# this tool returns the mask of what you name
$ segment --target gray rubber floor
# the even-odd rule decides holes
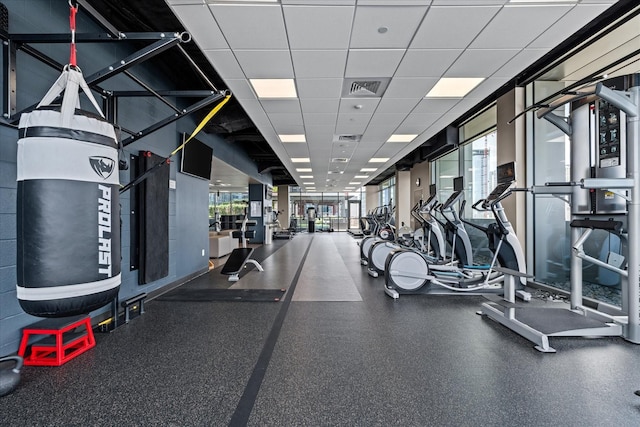
[[[288,289],[282,302],[184,302],[153,300],[146,304],[146,313],[109,334],[96,334],[97,347],[60,367],[24,367],[19,388],[10,395],[0,398],[0,426],[19,426],[403,426],[640,426],[640,398],[632,393],[640,387],[640,347],[618,338],[585,339],[573,338],[551,338],[556,354],[537,353],[532,344],[501,326],[476,314],[484,300],[482,296],[402,296],[396,302],[383,293],[383,278],[372,279],[360,265],[356,240],[344,233],[304,234],[255,250],[266,271],[247,270],[233,287],[248,289],[263,288]],[[200,288],[224,288],[230,285],[217,269],[182,286]]]

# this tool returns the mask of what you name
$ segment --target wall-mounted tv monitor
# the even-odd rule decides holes
[[[181,151],[182,151],[180,172],[195,177],[207,180],[210,180],[211,176],[212,158],[213,152],[212,148],[200,141],[194,138],[187,143]],[[184,133],[182,137],[182,142],[184,142],[188,136]]]

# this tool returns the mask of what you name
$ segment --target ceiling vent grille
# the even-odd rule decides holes
[[[377,98],[382,97],[389,83],[390,78],[372,78],[364,79],[345,79],[343,83],[342,94],[342,98]]]
[[[349,91],[349,95],[354,96],[375,96],[380,86],[381,82],[379,81],[353,81]]]
[[[349,159],[347,158],[332,158],[332,162],[339,163],[345,163],[349,161]]]
[[[362,134],[343,134],[341,135],[335,135],[333,141],[336,142],[358,142],[362,139]]]

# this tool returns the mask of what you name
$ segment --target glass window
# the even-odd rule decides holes
[[[570,252],[569,205],[554,196],[542,196],[533,197],[534,233],[534,273],[538,281],[563,288],[568,288],[570,273]],[[533,127],[534,142],[533,147],[534,151],[533,174],[534,185],[543,185],[548,181],[564,182],[569,181],[570,158],[569,153],[569,142],[567,136],[555,126],[545,120],[534,119],[532,123]],[[533,91],[535,99],[542,99],[561,88],[557,82],[535,82]]]
[[[471,224],[475,224],[481,227],[485,227],[495,222],[495,218],[491,211],[479,211],[472,208],[473,203],[488,196],[497,183],[496,172],[497,163],[496,142],[497,132],[494,130],[462,146],[461,153],[463,168],[462,176],[464,177],[466,203],[463,218]],[[492,261],[493,253],[489,250],[487,234],[482,230],[467,224],[465,227],[474,250],[473,257],[475,263],[487,264]]]
[[[453,192],[453,179],[459,176],[459,154],[458,149],[434,161],[432,166],[433,176],[432,183],[436,183],[437,197],[440,202],[444,202]]]
[[[315,231],[346,231],[349,227],[350,202],[355,201],[363,201],[359,203],[360,212],[355,213],[358,219],[362,214],[362,205],[366,203],[365,196],[365,190],[362,188],[355,192],[338,193],[304,192],[300,187],[292,186],[289,190],[290,222],[294,222],[298,231],[303,231],[308,230],[308,219],[307,210],[311,207],[315,208]],[[356,205],[351,204],[351,208]]]

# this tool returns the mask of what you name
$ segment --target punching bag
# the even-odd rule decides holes
[[[118,158],[116,134],[112,125],[106,121],[78,67],[68,66],[33,112],[23,114],[20,118],[17,165],[17,297],[23,310],[32,315],[42,317],[64,317],[88,313],[109,303],[117,296],[121,280],[120,267],[120,224]],[[80,110],[79,89],[83,90],[100,115]],[[51,103],[63,92],[62,102],[57,106]]]

